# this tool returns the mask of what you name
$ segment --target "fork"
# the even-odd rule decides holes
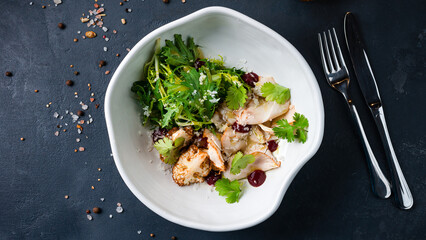
[[[348,92],[350,78],[340,47],[335,29],[333,27],[333,37],[330,30],[328,30],[328,39],[326,32],[323,32],[323,38],[319,32],[318,34],[319,44],[323,68],[328,84],[342,94],[346,101],[352,115],[353,120],[356,126],[362,142],[371,178],[373,192],[379,197],[384,199],[389,197],[391,194],[391,190],[389,182],[383,174],[371,148],[366,135],[364,129],[357,111]],[[334,45],[335,42],[336,48]]]

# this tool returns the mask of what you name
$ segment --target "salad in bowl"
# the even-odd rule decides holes
[[[152,129],[152,141],[161,161],[172,166],[172,177],[174,182],[180,186],[203,183],[214,186],[219,195],[226,197],[228,203],[237,203],[242,193],[241,182],[244,178],[254,187],[260,187],[266,180],[266,172],[280,167],[281,163],[275,155],[280,149],[281,141],[306,143],[309,121],[304,115],[296,112],[296,107],[292,105],[290,89],[276,83],[273,77],[263,76],[232,67],[226,66],[222,57],[214,58],[206,58],[199,47],[190,36],[185,42],[179,34],[174,34],[174,40],[165,40],[165,46],[161,47],[161,40],[157,39],[153,56],[145,65],[143,79],[134,83],[131,89],[140,106],[142,124]]]

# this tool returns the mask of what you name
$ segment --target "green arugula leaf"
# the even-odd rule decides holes
[[[161,127],[165,128],[166,127],[170,124],[170,120],[171,122],[173,115],[179,110],[175,108],[171,109],[168,109],[167,113],[163,115],[163,117],[161,123]]]
[[[162,48],[161,53],[160,53],[165,59],[166,63],[174,66],[185,65],[192,65],[199,56],[198,46],[194,44],[193,38],[188,38],[187,45],[183,42],[181,34],[174,34],[174,42],[170,41],[171,40],[166,40],[166,46]]]
[[[294,121],[291,125],[290,125],[286,119],[282,119],[278,121],[277,122],[278,127],[274,127],[273,129],[274,133],[278,138],[287,139],[288,142],[293,142],[297,138],[300,142],[305,143],[307,139],[307,130],[305,130],[309,127],[309,123],[308,120],[303,114],[295,113],[293,117]]]
[[[278,103],[279,104],[283,104],[288,100],[290,99],[290,89],[273,83],[267,82],[262,85],[261,90],[262,96],[265,97],[267,101],[274,101]]]
[[[161,39],[157,39],[153,56],[144,66],[143,80],[134,83],[132,90],[137,98],[142,111],[141,118],[143,124],[163,127],[168,129],[178,126],[193,126],[197,130],[212,124],[211,119],[219,105],[227,99],[228,89],[231,94],[226,101],[236,110],[245,104],[247,100],[247,94],[250,89],[241,79],[244,72],[238,69],[225,67],[222,59],[212,59],[204,58],[202,53],[192,37],[183,42],[181,35],[175,35],[173,41],[166,40],[164,48],[160,46]],[[195,69],[194,63],[198,59],[205,63],[201,68]]]
[[[247,90],[241,85],[242,86],[237,86],[237,84],[233,84],[233,85],[229,87],[227,91],[227,95],[225,100],[227,104],[228,108],[230,108],[232,110],[236,110],[240,108],[245,104],[247,97]]]
[[[168,164],[174,164],[177,160],[179,156],[179,151],[184,142],[184,138],[181,137],[176,139],[174,142],[170,139],[166,137],[164,137],[164,138],[157,141],[154,145],[154,146],[158,151],[164,158],[164,162]]]
[[[237,181],[239,180],[235,180],[231,182],[230,180],[226,178],[222,178],[222,179],[217,180],[215,184],[215,190],[218,192],[220,196],[225,196],[226,198],[226,202],[229,203],[233,203],[238,202],[241,194],[241,190],[240,186],[241,186],[240,182]]]
[[[231,168],[230,170],[231,174],[232,174],[236,175],[240,173],[242,169],[246,168],[248,164],[250,164],[254,162],[255,161],[255,157],[252,155],[244,155],[243,157],[243,153],[239,152],[236,154],[235,154],[233,159],[232,160]]]

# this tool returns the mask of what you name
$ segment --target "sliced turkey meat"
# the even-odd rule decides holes
[[[237,132],[232,129],[232,127],[227,127],[223,133],[222,137],[221,138],[221,143],[223,152],[228,156],[246,147],[247,143],[247,138],[249,134],[247,133],[243,133]]]
[[[261,170],[266,172],[266,171],[280,167],[281,162],[277,161],[270,151],[268,149],[266,145],[258,144],[253,144],[247,148],[244,152],[245,155],[250,154],[255,157],[255,162],[246,166],[246,168],[242,169],[240,173],[236,175],[230,173],[230,169],[232,164],[233,155],[229,159],[227,169],[224,173],[224,177],[232,181],[236,179],[241,179],[245,178],[252,172],[256,170]]]
[[[256,99],[258,98],[253,98],[248,104],[246,108],[239,111],[237,115],[237,122],[242,125],[251,125],[260,124],[271,120],[287,112],[290,104],[290,100],[283,104],[279,104],[274,101],[267,101],[262,98]]]
[[[203,136],[207,138],[208,146],[207,152],[213,165],[213,169],[217,170],[218,171],[225,171],[225,167],[224,160],[221,153],[221,143],[217,137],[206,128],[204,131]]]
[[[286,119],[289,123],[295,122],[294,121],[293,117],[296,112],[295,106],[294,105],[290,105],[289,108],[289,110],[284,114],[274,119],[273,118],[272,124],[272,128],[277,126],[277,122],[282,119]]]

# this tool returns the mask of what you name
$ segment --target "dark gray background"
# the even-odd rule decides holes
[[[156,239],[169,239],[173,234],[180,239],[426,239],[426,170],[425,165],[426,153],[424,92],[426,88],[425,67],[426,3],[419,0],[394,0],[382,1],[360,0],[316,0],[312,2],[303,2],[296,0],[260,0],[255,1],[223,0],[188,0],[185,5],[178,0],[170,0],[170,4],[163,4],[161,0],[132,0],[119,7],[119,1],[105,1],[106,14],[105,23],[110,30],[117,29],[118,33],[107,43],[101,38],[102,32],[97,28],[98,38],[73,42],[78,30],[85,32],[88,28],[78,20],[82,14],[93,8],[94,1],[63,0],[63,5],[40,8],[53,1],[33,0],[34,6],[29,5],[30,0],[1,0],[0,7],[2,14],[0,22],[0,145],[1,172],[0,177],[0,239],[148,239],[150,233],[156,233]],[[324,138],[318,153],[303,167],[288,190],[279,209],[270,219],[254,227],[240,231],[221,233],[204,232],[183,227],[163,219],[148,209],[131,193],[122,180],[110,155],[110,147],[103,114],[104,94],[111,76],[104,74],[105,70],[114,71],[126,53],[125,48],[130,48],[151,31],[169,22],[210,5],[226,6],[241,12],[265,24],[289,40],[304,56],[315,74],[322,92],[326,116]],[[396,152],[414,196],[415,204],[412,210],[402,211],[396,208],[392,200],[379,200],[372,194],[362,149],[343,99],[327,85],[322,72],[316,33],[335,26],[343,44],[342,25],[345,11],[353,11],[359,20],[383,101],[390,131]],[[68,115],[63,121],[52,117],[56,110],[62,115],[66,109],[76,112],[79,108],[79,100],[88,103],[94,122],[85,128],[82,135],[77,134],[75,125],[55,138],[56,125],[71,122]],[[351,90],[380,163],[389,175],[377,133],[361,96],[355,78],[352,78]],[[86,220],[85,210],[100,206],[104,210],[91,221]],[[96,101],[90,104],[87,83],[91,83]],[[122,202],[124,209],[122,214],[115,213],[116,202]],[[109,64],[100,70],[96,63],[103,58]],[[70,78],[77,84],[71,89],[63,83]],[[74,147],[85,146],[86,152],[73,153]],[[13,71],[14,77],[4,77],[4,71]],[[62,31],[56,26],[63,21],[67,27]],[[121,18],[127,18],[127,25],[120,24]],[[75,137],[82,137],[82,142],[76,144]],[[100,109],[94,109],[94,103],[100,103]],[[124,8],[131,8],[133,13],[126,13]],[[72,75],[74,70],[81,72],[79,76]],[[102,50],[105,45],[110,49],[106,53]],[[73,98],[76,90],[80,98]],[[44,106],[51,101],[50,109]],[[107,216],[111,213],[115,216],[111,219]]]

